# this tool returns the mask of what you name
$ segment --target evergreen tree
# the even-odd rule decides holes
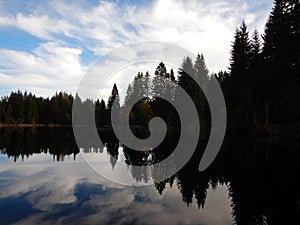
[[[8,100],[8,104],[11,106],[12,112],[12,117],[14,118],[14,122],[17,123],[23,123],[24,121],[24,119],[25,107],[23,94],[19,91],[15,93],[13,92],[12,92]]]
[[[50,110],[50,117],[49,122],[54,124],[58,124],[60,120],[61,114],[60,116],[60,112],[57,96],[57,92],[56,95],[51,98],[49,106]]]
[[[300,27],[299,6],[300,4],[298,0],[276,0],[272,11],[266,25],[264,39],[264,45],[262,53],[263,59],[262,71],[260,83],[260,95],[261,97],[259,106],[260,108],[260,119],[261,123],[271,123],[275,124],[289,122],[294,125],[294,121],[297,119],[299,110],[300,88],[300,72],[299,67],[300,49],[299,45],[300,41]]]
[[[7,104],[6,111],[3,116],[4,117],[3,119],[4,123],[9,124],[13,124],[15,121],[14,120],[12,106],[9,104]]]
[[[151,80],[150,75],[148,71],[146,71],[144,78],[144,83],[143,87],[144,89],[143,94],[144,92],[144,97],[145,97],[149,100],[151,93]]]
[[[230,63],[230,73],[233,79],[235,79],[235,77],[239,77],[237,79],[247,76],[247,70],[249,69],[251,50],[251,46],[248,32],[247,27],[244,21],[242,21],[240,28],[236,30],[232,47]]]
[[[259,34],[257,30],[258,29],[255,29],[252,36],[251,43],[250,61],[250,68],[253,69],[258,66],[258,65],[260,61],[260,56],[262,45],[260,39]]]
[[[0,104],[0,124],[3,123],[3,117],[4,111],[2,101],[1,99]]]
[[[40,97],[36,99],[37,106],[38,110],[38,123],[41,124],[49,124],[49,119],[51,111],[50,113],[49,107],[50,103],[49,98],[44,98]]]
[[[188,56],[183,59],[183,61],[181,67],[178,72],[179,76],[178,77],[178,84],[188,92],[190,91],[187,91],[191,89],[190,84],[191,79],[189,78],[191,77],[195,78],[195,70],[192,61],[192,59]]]
[[[199,82],[204,86],[208,81],[208,73],[209,73],[207,68],[206,65],[203,54],[198,54],[198,55],[195,62],[194,66],[195,72],[195,79]]]
[[[97,126],[99,127],[103,127],[106,123],[106,108],[104,100],[102,99],[101,101],[97,100],[95,104],[95,121]]]
[[[220,71],[216,74],[214,74],[215,77],[221,86],[224,93],[224,89],[227,88],[228,85],[226,84],[228,83],[230,78],[230,74],[226,71],[222,71],[222,70]]]
[[[167,70],[165,65],[162,61],[157,67],[154,74],[155,74],[155,76],[153,80],[153,96],[156,97],[162,95],[165,91],[165,79],[166,79],[168,75],[167,74]]]
[[[137,76],[135,76],[132,86],[133,88],[132,95],[130,96],[140,99],[144,97],[143,82],[143,73],[138,72]]]
[[[174,97],[176,84],[174,81],[175,81],[174,72],[175,71],[171,70],[171,74],[167,72],[166,66],[162,61],[157,67],[155,71],[155,75],[153,79],[153,101],[151,104],[153,111],[156,116],[159,116],[165,119],[167,123],[170,123],[171,116],[172,112],[172,108],[170,108],[170,104],[167,100],[172,101]]]
[[[25,96],[25,123],[34,124],[37,122],[38,118],[38,108],[36,102],[36,98],[30,93],[29,95]]]
[[[193,78],[196,79],[196,72],[194,68],[194,66],[190,57],[188,56],[184,58],[182,63],[181,68],[179,68],[178,74],[179,74],[178,78],[178,82],[179,86],[183,88],[189,95],[189,96],[193,96],[194,94],[194,89],[196,86],[195,82],[194,82]]]
[[[125,106],[129,103],[131,95],[132,95],[133,90],[131,86],[131,84],[128,85],[128,86],[124,100],[124,106]]]
[[[106,104],[104,100],[102,99],[101,98],[100,107],[103,111],[104,110],[106,109]]]
[[[229,90],[227,98],[228,116],[230,125],[232,125],[232,128],[240,130],[240,129],[247,130],[251,127],[255,116],[253,113],[252,104],[252,88],[250,84],[251,76],[250,70],[251,60],[251,44],[248,32],[247,27],[244,21],[243,21],[240,27],[236,30],[232,47],[230,65],[230,77]]]
[[[78,94],[77,92],[75,95],[75,97],[73,103],[74,107],[78,110],[76,110],[72,112],[74,116],[75,119],[76,117],[76,120],[82,119],[84,119],[80,116],[83,115],[82,101],[79,95]],[[84,124],[84,121],[76,121],[77,124],[74,124],[75,126]]]
[[[119,95],[117,87],[116,83],[115,85],[114,83],[113,88],[111,94],[108,100],[107,106],[109,110],[111,110],[113,106],[119,108],[120,106],[120,102]]]
[[[172,82],[175,82],[176,79],[174,73],[173,69],[171,69],[170,72],[170,78]]]

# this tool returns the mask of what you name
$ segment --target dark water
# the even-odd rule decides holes
[[[77,147],[71,128],[21,128],[15,129],[3,127],[0,131],[0,224],[162,224],[283,224],[300,224],[300,162],[299,143],[293,140],[285,139],[265,139],[259,140],[253,137],[241,138],[227,136],[218,157],[206,172],[199,173],[197,169],[201,154],[201,149],[197,149],[193,157],[187,165],[175,175],[162,182],[155,182],[155,175],[146,169],[139,171],[134,170],[132,165],[147,165],[152,164],[169,154],[169,150],[172,146],[172,141],[165,142],[159,151],[151,151],[141,154],[121,146],[114,139],[101,135],[107,144],[103,149],[95,146],[83,146]],[[94,171],[86,161],[89,157],[99,162],[99,170],[104,171],[108,175],[118,176],[137,185],[149,183],[149,186],[125,186],[107,180]]]

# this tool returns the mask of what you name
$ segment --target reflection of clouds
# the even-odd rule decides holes
[[[77,162],[66,162],[62,163],[52,162],[35,162],[23,164],[2,163],[0,166],[0,175],[1,179],[6,180],[5,186],[1,186],[0,198],[4,198],[25,195],[28,201],[34,208],[42,211],[28,216],[17,224],[122,224],[126,223],[145,224],[189,224],[232,224],[229,202],[226,187],[219,186],[215,191],[208,189],[208,195],[204,209],[199,210],[194,202],[189,208],[182,201],[178,190],[174,184],[173,188],[167,187],[161,197],[157,192],[153,186],[145,187],[128,187],[122,186],[106,181],[90,170],[80,157]]]
[[[9,184],[4,187],[0,193],[0,197],[8,197],[24,193],[33,192],[29,194],[29,200],[36,201],[37,195],[44,193],[47,198],[44,199],[51,203],[68,203],[74,201],[73,190],[76,183],[77,176],[83,177],[87,176],[80,168],[85,168],[86,164],[81,160],[75,163],[70,161],[62,163],[58,162],[44,162],[34,161],[34,158],[31,158],[31,163],[27,162],[18,164],[7,162],[0,165],[0,178],[4,179],[13,177],[14,179],[9,180]],[[45,203],[39,202],[44,198],[40,198],[38,204],[43,205]]]
[[[168,188],[163,196],[159,196],[155,190],[149,187],[150,188],[144,188],[137,193],[135,188],[123,189],[116,189],[115,191],[105,195],[93,195],[90,200],[86,202],[84,206],[96,211],[97,213],[81,219],[89,224],[103,223],[114,224],[134,223],[141,224],[162,224],[163,221],[166,224],[230,224],[232,223],[230,215],[228,198],[226,198],[226,189],[222,186],[211,195],[218,195],[217,199],[213,197],[208,199],[208,203],[204,210],[199,210],[195,205],[188,207],[182,202],[176,190]],[[147,199],[145,201],[136,199]]]

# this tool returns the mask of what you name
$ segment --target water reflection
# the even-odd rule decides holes
[[[34,155],[32,154],[48,153],[52,155],[54,161],[63,161],[65,156],[73,155],[75,161],[76,155],[80,152],[77,146],[73,135],[70,128],[50,128],[46,127],[32,128],[11,128],[0,128],[0,154],[6,154],[8,158],[12,158],[15,162],[19,159],[23,160],[27,157]]]
[[[199,173],[197,169],[203,148],[202,143],[188,164],[176,174],[163,182],[155,182],[157,171],[149,171],[149,167],[144,167],[140,170],[134,170],[132,165],[150,165],[166,157],[170,152],[173,142],[169,140],[164,143],[157,149],[151,149],[145,152],[137,152],[120,145],[112,136],[100,135],[106,144],[105,148],[98,148],[94,146],[86,146],[82,150],[87,155],[105,161],[108,166],[101,168],[110,171],[119,171],[121,176],[128,172],[136,183],[154,181],[154,186],[144,187],[125,187],[107,181],[91,171],[81,156],[74,140],[71,128],[41,128],[33,129],[29,128],[17,129],[0,129],[0,151],[2,155],[2,160],[0,164],[0,207],[5,216],[0,219],[0,224],[7,224],[18,221],[23,224],[50,223],[66,224],[81,223],[96,224],[100,223],[111,224],[159,224],[166,221],[170,224],[230,224],[234,222],[238,224],[298,224],[300,220],[300,206],[299,175],[300,159],[298,149],[298,144],[287,140],[277,140],[261,141],[250,137],[246,139],[227,137],[222,149],[216,160],[207,171]],[[52,164],[41,162],[39,157],[45,155],[58,161],[65,159],[65,163]],[[29,156],[30,163],[19,163]],[[3,160],[4,155],[9,160]],[[166,168],[160,168],[160,173]]]

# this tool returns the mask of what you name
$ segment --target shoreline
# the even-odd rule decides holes
[[[72,127],[72,125],[70,124],[6,124],[0,123],[0,128],[11,127],[17,127],[15,128],[19,127],[23,128],[24,127]]]

